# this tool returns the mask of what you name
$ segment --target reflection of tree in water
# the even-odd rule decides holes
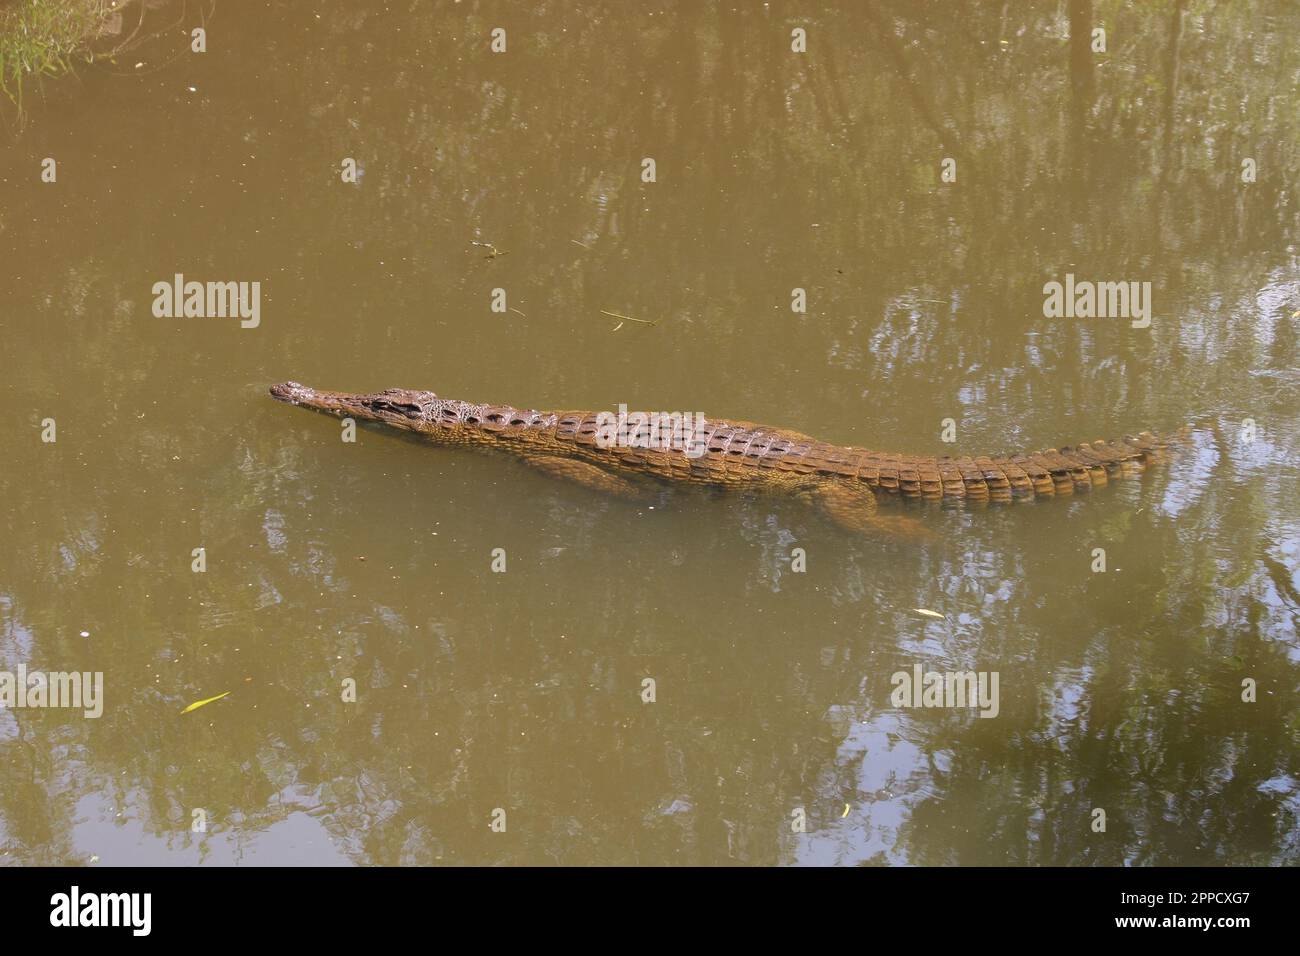
[[[814,633],[779,596],[727,564],[726,536],[694,561],[723,569],[675,605],[598,580],[586,597],[610,612],[592,625],[562,603],[536,609],[463,568],[437,569],[453,601],[485,610],[477,633],[456,629],[400,583],[367,569],[387,562],[408,582],[428,573],[429,548],[398,541],[363,567],[313,537],[314,515],[341,515],[370,492],[356,477],[322,488],[281,418],[178,440],[183,415],[137,424],[130,415],[154,401],[163,348],[145,340],[121,363],[127,306],[59,344],[102,373],[104,404],[81,423],[120,429],[122,458],[90,469],[18,446],[0,489],[62,523],[14,526],[6,542],[3,656],[146,676],[97,723],[23,712],[0,736],[0,837],[12,860],[62,863],[83,851],[72,839],[83,793],[140,813],[150,831],[183,847],[192,806],[247,840],[292,812],[312,812],[356,862],[772,862],[825,857],[935,863],[1294,862],[1296,757],[1294,557],[1279,550],[1294,432],[1244,459],[1227,429],[1201,429],[1197,454],[1240,481],[1192,486],[1169,498],[1145,607],[1113,607],[1089,580],[1039,605],[1060,579],[1003,549],[995,516],[962,525],[962,536],[926,553],[843,543],[825,633]],[[226,155],[227,121],[289,72],[315,123],[292,149],[273,128],[252,133],[270,155],[333,156],[352,146],[348,120],[364,125],[367,204],[324,198],[312,176],[284,176],[285,206],[333,203],[342,241],[303,271],[348,264],[353,251],[431,250],[419,296],[438,303],[465,295],[463,239],[507,236],[519,299],[559,303],[614,297],[688,332],[707,322],[738,364],[763,361],[771,345],[753,305],[772,291],[738,288],[718,259],[761,258],[772,273],[802,275],[850,318],[806,327],[827,357],[831,393],[856,397],[865,378],[884,394],[923,378],[969,384],[992,435],[1039,409],[1093,420],[1138,407],[1175,421],[1201,406],[1200,393],[1235,394],[1263,420],[1294,422],[1294,393],[1242,372],[1294,366],[1285,328],[1229,320],[1250,313],[1261,290],[1294,288],[1296,75],[1285,48],[1294,15],[1268,7],[1273,29],[1196,1],[1140,6],[1073,0],[1070,4],[974,5],[955,19],[936,6],[876,2],[858,14],[716,9],[690,3],[641,31],[621,30],[622,9],[539,8],[512,30],[508,64],[463,44],[492,25],[476,7],[418,18],[342,5],[322,16],[322,35],[296,30],[293,10],[274,6],[222,53],[237,63],[191,158]],[[1005,345],[1039,322],[1039,288],[1025,278],[1077,269],[1119,279],[1137,264],[1207,338],[1115,345],[1124,331],[1078,326],[1043,328],[1034,351],[1011,357]],[[1016,688],[995,722],[889,713],[881,676],[905,661],[996,662]],[[133,296],[89,232],[65,235],[84,263],[57,293],[85,314]],[[880,590],[902,593],[909,579],[986,610],[983,618],[932,631],[876,605]],[[741,596],[764,613],[751,633],[648,642],[637,622],[693,636],[691,601]],[[93,212],[142,229],[189,193],[197,167],[181,162],[143,207],[137,195],[95,198]],[[696,190],[642,190],[636,160],[652,151],[663,175],[716,183],[727,219],[689,215]],[[199,489],[140,486],[127,463],[203,455],[212,484]],[[176,579],[167,547],[200,534],[214,553],[235,554],[233,578]],[[625,694],[651,666],[664,689],[706,681],[716,694],[677,708],[629,709]],[[240,248],[236,229],[266,198],[197,215],[204,244]],[[791,193],[819,226],[798,260],[753,239],[787,231]],[[240,721],[175,713],[196,690],[234,690]],[[825,391],[779,387],[791,421],[813,421]],[[1112,53],[1082,56],[1077,30],[1104,23]],[[391,58],[384,88],[357,70],[379,41]],[[639,269],[635,247],[656,244],[672,287]],[[813,838],[781,840],[795,805],[808,806]],[[807,24],[815,56],[787,56],[789,27]],[[940,191],[937,159],[952,154],[965,189]],[[84,620],[103,606],[79,596],[121,589],[112,620]],[[83,620],[93,634],[133,635],[102,652],[75,637]],[[505,805],[518,838],[487,833],[487,812]],[[355,709],[333,706],[346,675],[366,689]],[[1245,154],[1266,172],[1246,191],[1235,180]],[[1131,543],[1149,527],[1117,517],[1112,537]],[[1241,675],[1260,678],[1259,704],[1239,705]],[[375,330],[363,321],[338,348],[364,350]],[[898,278],[856,293],[853,278],[866,269]],[[1151,630],[1189,635],[1181,650],[1141,639]],[[124,136],[148,143],[147,122],[123,113]],[[906,411],[881,405],[882,428],[906,426]],[[1108,810],[1108,840],[1087,827],[1096,806]],[[1005,635],[1041,634],[1032,658]],[[512,174],[499,153],[532,143]],[[1224,292],[1222,311],[1205,307],[1206,292]],[[344,306],[367,314],[366,292]]]

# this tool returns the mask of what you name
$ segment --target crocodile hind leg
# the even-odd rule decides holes
[[[932,532],[915,519],[897,515],[880,515],[874,494],[868,488],[842,483],[816,483],[800,490],[798,496],[808,501],[839,526],[858,533],[922,538],[934,536]]]
[[[593,490],[633,500],[647,500],[651,497],[649,489],[628,479],[611,473],[591,463],[557,456],[545,456],[525,459],[529,465],[553,477],[560,478]]]

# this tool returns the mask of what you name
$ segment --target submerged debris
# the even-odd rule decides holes
[[[201,707],[229,696],[232,692],[228,691],[216,696],[194,702],[187,706],[181,713],[183,715],[191,712]]]

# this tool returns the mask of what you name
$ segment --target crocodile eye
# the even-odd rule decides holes
[[[413,403],[409,403],[385,401],[376,402],[376,407],[380,409],[411,417],[419,416],[421,410],[419,406]]]

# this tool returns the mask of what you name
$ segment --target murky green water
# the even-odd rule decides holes
[[[1096,3],[871,3],[833,14],[790,5],[504,5],[217,4],[200,55],[180,29],[29,97],[27,127],[0,152],[3,378],[0,382],[0,667],[104,672],[104,711],[0,709],[0,860],[21,863],[1104,864],[1293,863],[1300,859],[1299,419],[1300,13],[1285,3]],[[1193,423],[1189,446],[1170,467],[1084,496],[1012,506],[909,509],[934,539],[852,537],[797,502],[676,496],[651,509],[556,482],[508,459],[428,448],[366,429],[346,445],[337,422],[271,402],[265,386],[288,378],[337,389],[426,388],[447,396],[536,407],[690,410],[784,426],[846,444],[925,454],[1003,452]],[[153,316],[154,282],[186,279],[261,282],[260,324]],[[1082,280],[1151,282],[1151,327],[1120,318],[1044,318],[1043,286],[1071,274]],[[925,670],[998,672],[1000,712],[895,707],[891,674]],[[229,691],[231,696],[181,717],[186,704]],[[506,53],[490,52],[492,28],[506,29]]]

